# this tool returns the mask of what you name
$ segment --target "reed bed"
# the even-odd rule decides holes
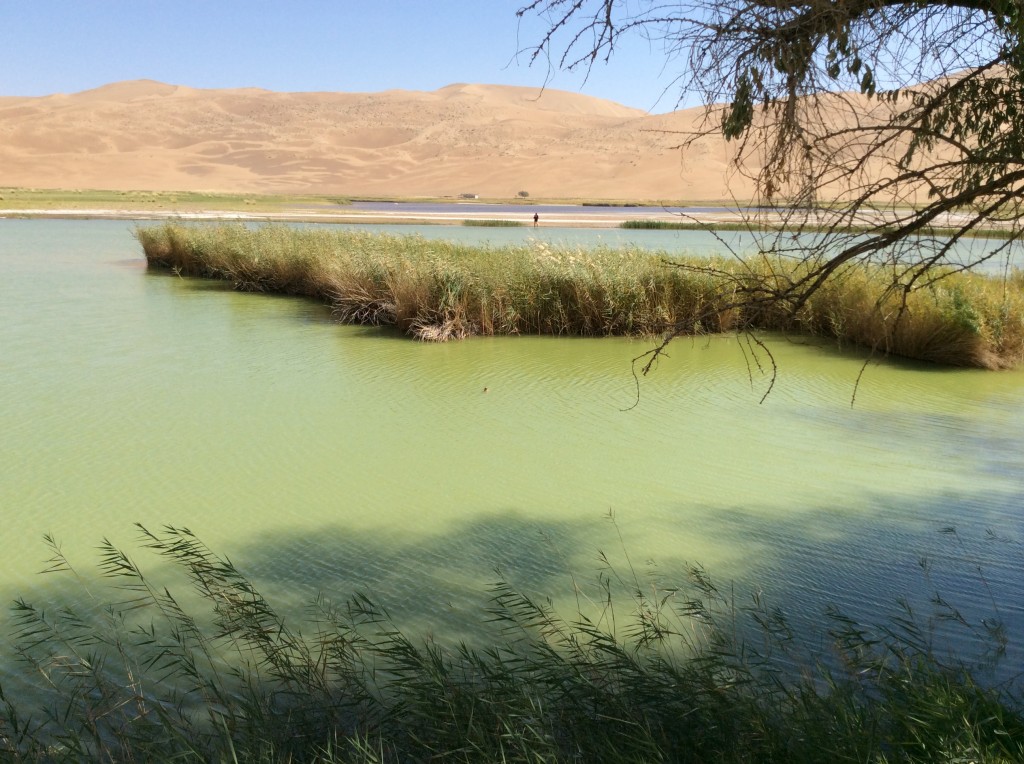
[[[139,546],[131,555],[105,541],[99,549],[103,587],[75,570],[51,537],[50,573],[64,576],[81,589],[70,604],[50,609],[19,599],[14,605],[10,647],[39,685],[36,692],[8,693],[0,684],[0,760],[16,762],[85,761],[132,762],[656,762],[1007,762],[1024,760],[1024,707],[1013,686],[986,687],[976,678],[981,666],[933,650],[928,623],[907,607],[889,624],[866,626],[832,611],[821,633],[795,639],[782,613],[755,596],[741,601],[697,567],[684,571],[673,585],[605,568],[592,586],[574,589],[593,598],[566,618],[544,600],[498,579],[490,589],[490,605],[479,615],[488,636],[477,644],[452,644],[404,632],[378,603],[361,594],[336,602],[320,595],[299,624],[282,617],[237,567],[209,549],[187,529],[166,527],[156,533],[139,525]],[[937,598],[939,614],[998,648],[1003,635],[995,622],[973,627]],[[193,609],[183,606],[163,577],[183,574],[199,596]],[[833,654],[805,654],[795,643],[828,645]],[[147,563],[162,571],[156,580],[144,571]]]
[[[224,279],[240,290],[302,295],[329,303],[339,321],[394,326],[417,339],[442,341],[475,335],[520,334],[651,336],[757,330],[807,333],[889,354],[953,365],[998,368],[1017,366],[1024,358],[1024,294],[1019,273],[1001,280],[970,273],[935,273],[929,283],[913,291],[893,290],[893,268],[858,264],[841,269],[798,310],[784,299],[775,299],[808,272],[814,263],[764,253],[745,259],[688,257],[630,249],[553,247],[542,242],[515,246],[474,246],[414,237],[276,226],[166,224],[136,229],[149,265],[172,269],[179,274]]]

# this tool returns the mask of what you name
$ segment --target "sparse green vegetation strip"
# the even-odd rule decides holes
[[[145,211],[157,209],[184,211],[237,211],[244,212],[277,211],[305,205],[348,205],[349,199],[335,196],[305,196],[254,194],[209,193],[181,191],[151,191],[135,190],[127,191],[84,189],[77,190],[10,188],[0,188],[0,207],[7,209],[91,209],[114,210],[123,209]]]
[[[13,762],[348,762],[715,762],[1012,762],[1024,760],[1024,716],[1013,686],[990,689],[978,681],[971,665],[933,648],[928,623],[943,617],[998,654],[1005,638],[997,619],[974,628],[942,600],[923,619],[906,606],[891,623],[873,627],[832,612],[827,617],[829,634],[794,636],[784,616],[757,597],[743,601],[716,587],[704,571],[694,567],[669,584],[605,568],[594,585],[574,586],[580,610],[566,619],[546,602],[501,580],[493,584],[474,643],[452,644],[404,632],[373,599],[360,595],[334,602],[322,594],[308,607],[303,624],[284,619],[232,562],[213,553],[188,530],[169,527],[155,533],[139,526],[141,548],[128,553],[104,540],[99,549],[103,585],[76,571],[52,538],[48,572],[66,577],[77,593],[53,609],[20,599],[13,605],[11,648],[39,683],[36,691],[12,692],[0,685],[0,759]],[[182,571],[198,596],[190,607],[167,581],[144,572],[149,563],[174,581]],[[829,644],[833,654],[807,654],[798,644]]]
[[[623,229],[644,230],[732,231],[794,231],[781,224],[775,226],[768,224],[756,225],[752,222],[721,221],[707,222],[670,221],[650,219],[624,220],[618,226]],[[964,238],[1007,240],[1017,237],[1011,229],[981,228],[961,233]],[[919,236],[948,237],[956,231],[952,228],[924,227],[919,232]],[[827,227],[804,224],[799,227],[799,233],[827,233],[831,230]],[[884,226],[869,227],[842,229],[841,233],[856,231],[886,232],[894,229]]]
[[[146,210],[162,208],[196,211],[272,211],[313,204],[348,205],[352,200],[340,196],[204,192],[182,191],[78,189],[51,189],[4,187],[0,189],[0,207],[11,209],[50,209],[59,208],[72,209],[93,208],[105,210],[129,209]]]
[[[253,229],[238,225],[188,225],[169,223],[136,230],[149,264],[185,275],[224,279],[240,290],[304,295],[329,303],[340,321],[394,326],[416,338],[441,341],[480,334],[657,335],[676,328],[685,333],[714,333],[750,329],[807,333],[906,357],[954,365],[996,368],[1018,365],[1024,357],[1024,277],[1018,272],[1002,280],[969,273],[939,274],[909,294],[893,292],[891,268],[851,265],[841,269],[793,316],[776,301],[758,300],[744,289],[763,290],[765,283],[789,284],[811,265],[766,253],[746,259],[679,257],[639,250],[558,248],[542,243],[505,247],[475,246],[419,238],[269,225]]]

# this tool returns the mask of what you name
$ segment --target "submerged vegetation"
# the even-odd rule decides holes
[[[65,603],[48,608],[19,599],[13,607],[13,647],[34,685],[17,693],[0,684],[0,756],[4,761],[521,762],[709,762],[1020,761],[1024,756],[1024,710],[1015,686],[986,687],[978,678],[985,666],[946,657],[933,645],[929,625],[908,607],[888,625],[873,627],[830,612],[828,634],[794,637],[784,616],[757,596],[744,600],[717,588],[704,570],[691,567],[676,586],[604,568],[593,586],[576,586],[577,612],[565,618],[546,600],[499,580],[492,585],[477,645],[405,633],[373,599],[359,594],[338,603],[319,595],[300,625],[281,616],[237,567],[211,551],[187,529],[167,527],[156,533],[139,526],[141,549],[132,555],[106,541],[99,548],[103,585],[75,569],[51,537],[48,573],[69,577],[76,593]],[[973,625],[936,597],[937,615],[982,640],[998,655],[1004,635],[999,624]],[[194,594],[182,599],[166,581],[184,573]],[[140,554],[163,572],[155,579],[134,558]],[[832,653],[808,654],[799,644],[827,644]]]
[[[770,297],[771,284],[782,290],[811,272],[816,263],[767,252],[747,256],[687,257],[630,249],[556,247],[542,242],[515,246],[478,246],[362,232],[291,228],[286,226],[194,225],[168,223],[135,231],[150,264],[184,275],[225,279],[237,289],[309,296],[329,304],[340,321],[393,326],[417,338],[437,341],[492,334],[623,335],[695,334],[755,330],[794,332],[820,336],[890,354],[951,365],[997,368],[1018,365],[1024,358],[1024,278],[1019,271],[997,278],[974,273],[935,269],[911,289],[893,290],[893,264],[851,264],[839,269],[794,312]]]

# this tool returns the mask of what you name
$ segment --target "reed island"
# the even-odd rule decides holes
[[[994,369],[1018,366],[1024,358],[1024,276],[1018,269],[996,276],[939,269],[913,290],[893,290],[891,267],[856,262],[844,266],[800,305],[765,298],[766,291],[796,282],[815,264],[767,252],[745,257],[726,256],[702,257],[629,248],[572,248],[539,242],[506,246],[471,245],[349,230],[302,229],[280,225],[249,227],[238,224],[198,225],[169,222],[135,229],[150,267],[170,269],[181,275],[223,279],[239,290],[304,296],[326,303],[340,322],[391,326],[419,340],[444,341],[479,335],[544,334],[590,336],[652,336],[753,331],[784,332],[828,338],[841,345],[864,347],[874,352],[948,365]]]

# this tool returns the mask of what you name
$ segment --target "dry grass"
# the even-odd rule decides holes
[[[296,229],[285,226],[191,225],[171,223],[136,230],[149,264],[189,275],[229,280],[236,289],[302,295],[330,303],[339,321],[393,326],[422,340],[443,341],[476,335],[541,334],[588,336],[690,334],[748,330],[799,331],[882,352],[950,365],[1002,368],[1018,365],[1024,358],[1024,278],[1018,273],[1004,280],[966,273],[934,273],[912,291],[895,290],[892,269],[855,263],[836,274],[796,311],[784,301],[762,299],[767,292],[782,292],[805,273],[810,264],[765,253],[749,259],[684,257],[635,249],[562,248],[540,243],[501,247],[464,245],[409,236],[393,236],[346,230]]]
[[[704,328],[716,286],[713,281],[665,264],[665,257],[640,250],[586,250],[553,248],[543,243],[503,247],[469,246],[414,237],[270,226],[253,229],[235,225],[195,226],[167,224],[139,229],[136,234],[151,265],[170,268],[183,275],[220,278],[230,281],[237,289],[304,295],[328,302],[341,321],[392,325],[421,339],[447,339],[479,334],[635,335],[663,333],[680,324]],[[712,332],[729,329],[710,316]]]
[[[884,274],[861,268],[849,268],[813,297],[802,319],[808,330],[819,335],[835,337],[843,343],[869,347],[886,353],[948,365],[996,369],[1018,366],[1024,358],[1024,297],[1019,276],[1006,280],[965,273],[949,275],[908,293],[893,291]]]

